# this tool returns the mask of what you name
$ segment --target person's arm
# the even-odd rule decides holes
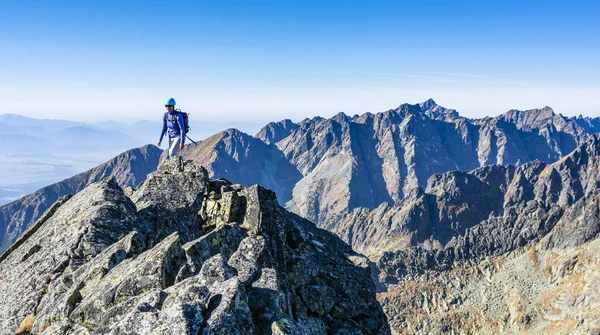
[[[185,139],[186,137],[184,123],[183,117],[181,113],[178,113],[177,116],[177,121],[179,126],[180,132],[180,141],[182,147],[185,143]]]
[[[163,125],[162,129],[158,143],[161,143],[164,136],[167,130],[167,125],[166,116],[166,112],[163,116]]]

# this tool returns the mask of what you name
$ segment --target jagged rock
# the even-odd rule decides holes
[[[206,326],[202,331],[202,335],[222,334],[226,333],[234,335],[251,334],[256,332],[248,302],[248,298],[245,290],[242,284],[234,277],[218,286],[208,305],[208,311],[210,315],[206,322]]]
[[[209,259],[203,263],[199,273],[200,278],[203,284],[210,289],[213,289],[234,276],[234,272],[231,268],[226,262],[221,254],[217,254]]]
[[[273,190],[278,194],[280,200],[283,204],[291,198],[294,185],[302,176],[298,171],[275,145],[269,145],[260,140],[235,129],[228,129],[206,139],[190,149],[183,152],[184,158],[196,161],[207,169],[211,178],[224,178],[246,186],[258,184]]]
[[[240,243],[246,235],[243,229],[236,223],[230,223],[217,228],[205,235],[193,241],[186,243],[183,247],[186,255],[187,261],[181,269],[176,281],[178,281],[198,273],[206,260],[216,254],[221,255],[226,262],[237,249]]]
[[[352,329],[364,334],[390,334],[386,319],[376,299],[374,286],[369,280],[369,270],[354,264],[350,259],[361,258],[340,240],[279,206],[274,193],[259,186],[248,188],[235,187],[225,180],[209,181],[205,169],[179,158],[167,161],[128,197],[113,179],[93,184],[63,203],[0,261],[0,291],[5,300],[0,303],[0,334],[13,334],[27,316],[32,316],[30,334],[264,334],[343,334]],[[214,216],[207,216],[203,209],[208,198],[220,205]],[[223,221],[218,225],[212,225],[214,218],[235,218],[240,223]],[[237,201],[223,194],[236,192]]]
[[[228,264],[237,270],[238,274],[238,279],[243,283],[251,282],[259,271],[258,264],[251,260],[258,258],[263,253],[265,246],[265,240],[260,234],[256,237],[248,237],[241,241],[238,248],[229,260]]]
[[[47,292],[49,285],[69,267],[74,269],[90,261],[103,250],[119,240],[137,226],[138,218],[134,205],[124,194],[114,179],[108,179],[102,182],[92,185],[62,204],[51,217],[47,218],[37,230],[23,241],[19,247],[4,255],[0,267],[0,272],[4,277],[0,282],[0,289],[3,299],[1,307],[0,329],[6,332],[14,332],[21,320],[27,315],[35,313],[41,300]]]
[[[209,185],[207,171],[201,166],[190,164],[184,165],[182,159],[173,159],[165,161],[158,171],[150,175],[138,189],[131,196],[141,216],[145,222],[146,233],[153,238],[153,244],[174,232],[179,232],[183,243],[199,237],[202,230],[198,221],[198,212],[201,208],[206,196]]]

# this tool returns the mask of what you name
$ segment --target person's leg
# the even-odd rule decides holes
[[[167,136],[168,140],[167,155],[167,159],[170,159],[171,157],[171,148],[173,143],[173,139],[171,137]]]
[[[169,142],[170,146],[169,151],[169,158],[171,158],[175,156],[179,153],[179,146],[180,138],[178,137],[174,137],[176,138],[170,138]]]

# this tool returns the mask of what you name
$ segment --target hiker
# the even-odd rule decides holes
[[[181,112],[175,109],[176,102],[173,98],[169,98],[165,104],[166,111],[163,116],[163,125],[160,138],[157,144],[160,148],[163,137],[168,128],[169,138],[168,159],[176,156],[179,151],[183,150],[186,136],[184,120]]]

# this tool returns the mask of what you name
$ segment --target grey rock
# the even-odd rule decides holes
[[[216,287],[223,283],[234,276],[234,272],[232,268],[228,266],[221,254],[217,254],[203,263],[202,267],[199,274],[201,280],[204,286],[212,290]]]
[[[248,303],[248,299],[245,290],[242,285],[235,277],[222,283],[216,290],[208,304],[207,308],[210,315],[201,334],[205,335],[214,334],[233,334],[231,335],[251,334],[256,332]]]
[[[253,261],[254,260],[259,259],[265,247],[265,239],[259,235],[256,237],[248,237],[241,241],[238,248],[228,261],[228,265],[236,269],[238,274],[238,280],[243,283],[247,283],[254,280],[259,270],[257,262]]]
[[[238,248],[239,245],[246,235],[243,229],[236,223],[232,223],[223,225],[211,231],[205,235],[195,240],[189,242],[183,245],[187,260],[186,264],[182,267],[176,281],[179,281],[190,276],[197,274],[203,266],[204,262],[216,254],[219,254],[226,262]]]
[[[20,246],[4,255],[0,265],[0,272],[3,276],[0,286],[3,298],[0,328],[7,332],[14,331],[27,314],[35,314],[42,299],[54,281],[67,269],[76,269],[89,262],[104,250],[133,230],[138,226],[138,217],[134,205],[124,194],[114,179],[108,179],[102,182],[91,185],[56,209],[53,215],[45,220],[37,230],[21,242]],[[74,292],[72,300],[77,300],[78,296]]]
[[[386,319],[376,299],[374,286],[369,280],[369,270],[350,261],[360,257],[338,238],[279,206],[274,193],[257,185],[250,188],[236,188],[225,180],[210,181],[204,168],[180,158],[167,161],[128,197],[114,179],[92,184],[51,211],[8,252],[0,262],[0,291],[5,299],[0,304],[0,334],[11,334],[23,323],[30,322],[30,334],[264,334],[326,334],[357,328],[364,334],[390,334]],[[208,216],[206,204],[209,199],[219,206]],[[226,222],[234,218],[241,223]]]

